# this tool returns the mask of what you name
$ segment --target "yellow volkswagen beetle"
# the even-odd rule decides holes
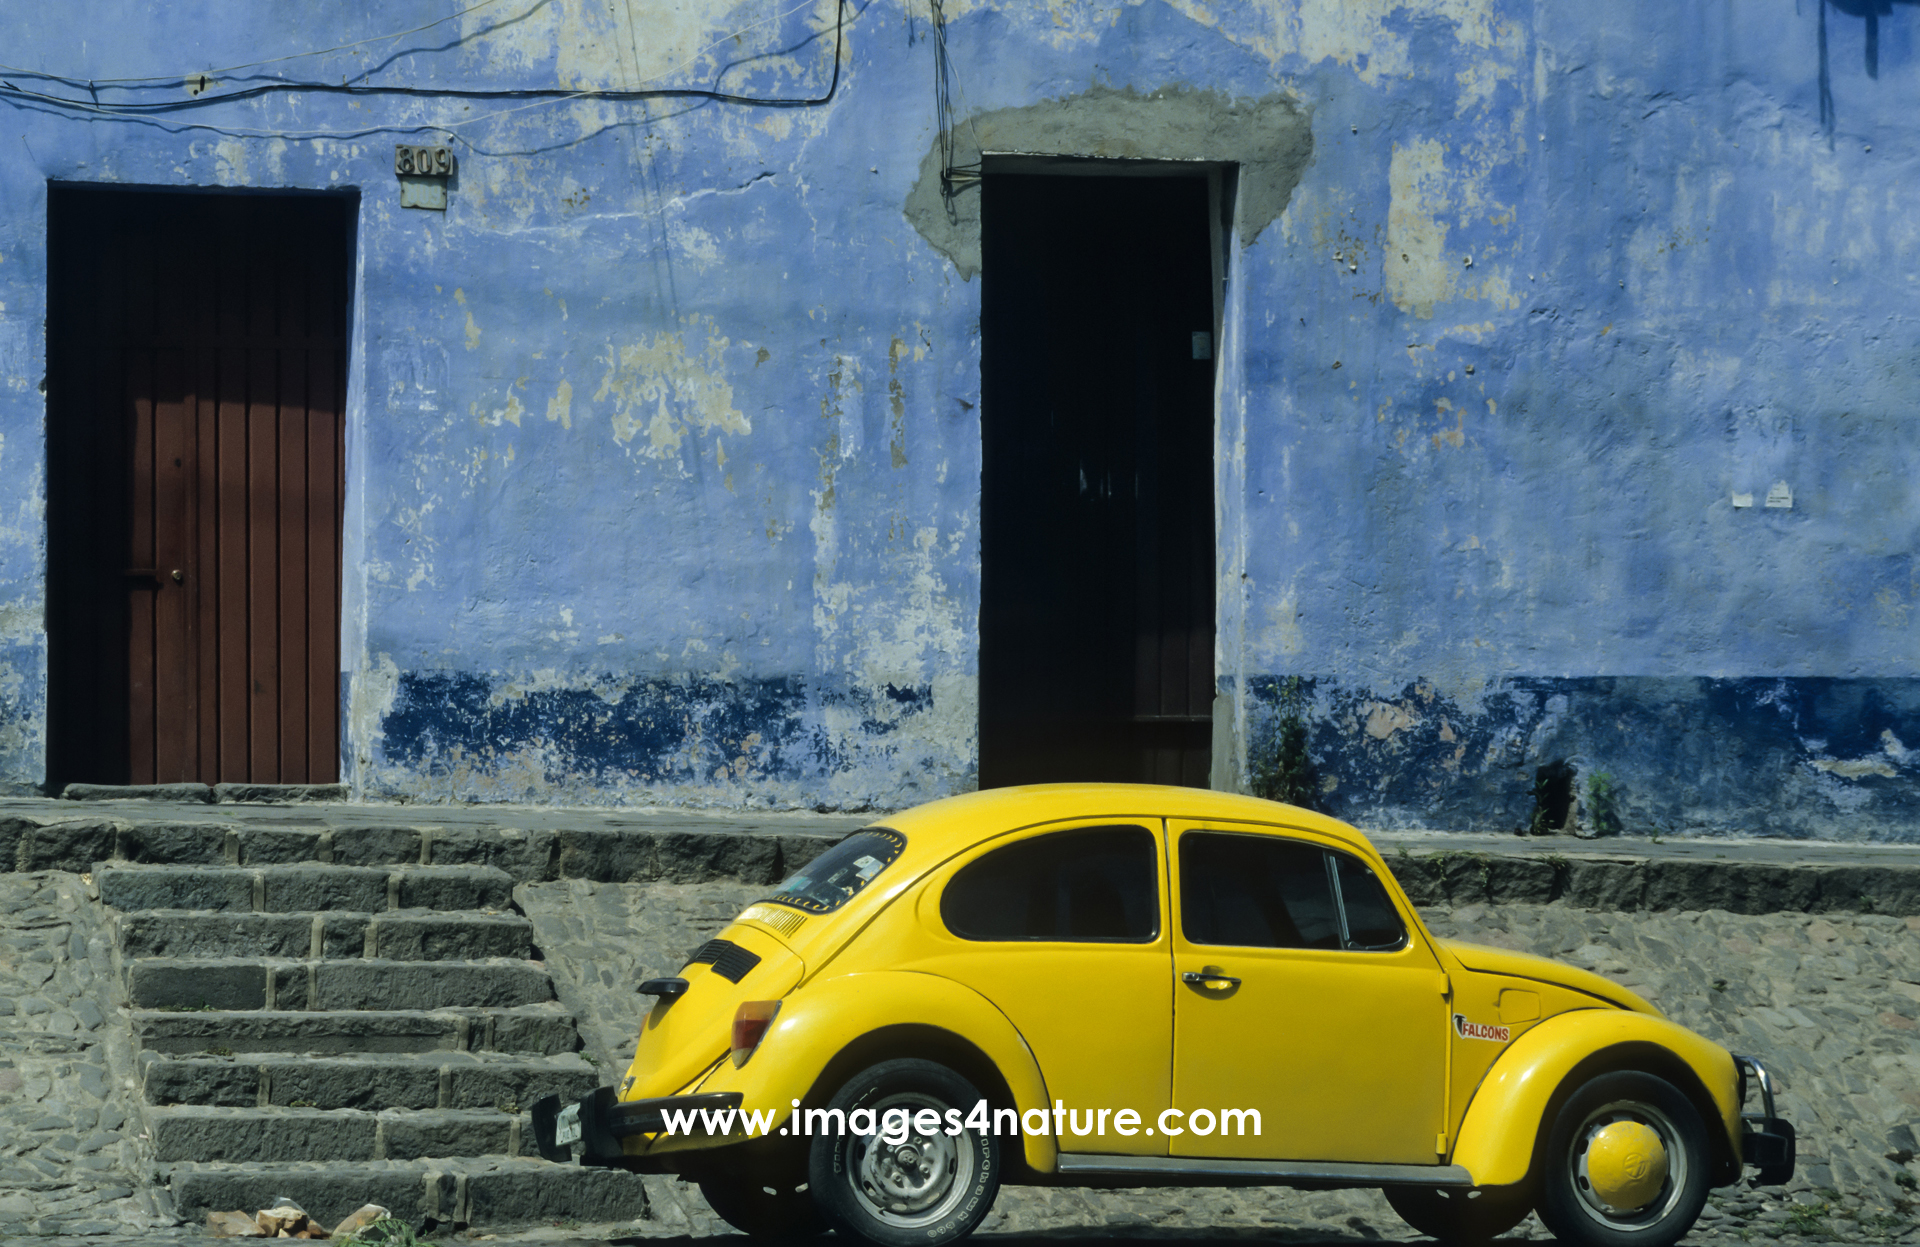
[[[638,985],[654,998],[625,1078],[570,1106],[549,1098],[533,1110],[539,1148],[548,1159],[680,1175],[697,1183],[719,1216],[754,1236],[797,1236],[832,1228],[886,1247],[952,1243],[980,1223],[1001,1185],[1378,1187],[1415,1229],[1456,1242],[1490,1239],[1536,1209],[1559,1238],[1596,1247],[1667,1247],[1693,1225],[1710,1187],[1737,1181],[1744,1161],[1783,1183],[1794,1168],[1794,1130],[1774,1113],[1767,1071],[1671,1022],[1634,993],[1594,974],[1539,958],[1432,937],[1364,834],[1297,807],[1192,789],[1125,785],[1052,785],[987,791],[925,804],[851,835],[745,911],[675,975]],[[1742,1114],[1750,1088],[1763,1111]]]

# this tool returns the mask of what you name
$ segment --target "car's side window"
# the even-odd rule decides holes
[[[1382,884],[1369,867],[1349,855],[1337,852],[1328,854],[1336,864],[1336,877],[1344,912],[1346,944],[1347,948],[1371,951],[1391,951],[1402,947],[1408,938],[1405,927]]]
[[[1182,930],[1187,940],[1197,944],[1257,947],[1338,949],[1340,945],[1338,917],[1322,851],[1314,845],[1262,836],[1189,832],[1180,837]]]
[[[958,871],[945,889],[939,906],[947,929],[963,939],[985,941],[1121,942],[1151,943],[1159,934],[1156,842],[1149,830],[1135,825],[1075,829],[1038,836],[990,852]]]
[[[1357,859],[1310,844],[1275,837],[1190,831],[1180,838],[1181,928],[1186,939],[1193,944],[1248,947],[1338,949],[1382,951],[1401,947],[1406,931],[1378,879]]]

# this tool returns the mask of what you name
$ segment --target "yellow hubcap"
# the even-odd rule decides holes
[[[1644,1207],[1658,1196],[1665,1185],[1668,1169],[1668,1159],[1659,1133],[1648,1125],[1631,1121],[1616,1121],[1597,1131],[1589,1142],[1586,1158],[1587,1177],[1595,1197],[1615,1212],[1625,1212]]]

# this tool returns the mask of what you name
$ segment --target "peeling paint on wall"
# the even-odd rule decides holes
[[[195,189],[360,188],[349,409],[344,760],[360,791],[385,798],[807,805],[900,804],[974,783],[979,567],[979,189],[941,192],[945,138],[963,172],[987,155],[1204,162],[1237,169],[1218,345],[1218,784],[1241,783],[1285,679],[1309,686],[1312,747],[1330,809],[1373,825],[1489,828],[1525,823],[1537,768],[1559,761],[1619,783],[1630,828],[1913,840],[1915,619],[1920,368],[1909,257],[1920,251],[1920,64],[1906,55],[1920,10],[1895,5],[1869,76],[1858,21],[1835,22],[1822,60],[1814,6],[1756,0],[1749,11],[1632,0],[1602,10],[1501,0],[1135,0],[1110,5],[954,0],[944,6],[951,111],[935,107],[931,10],[890,0],[851,12],[830,104],[776,109],[687,98],[542,100],[280,94],[194,107],[183,133],[97,111],[23,105],[0,164],[0,706],[0,791],[31,790],[45,774],[44,247],[48,180]],[[487,90],[712,87],[756,97],[818,98],[835,71],[834,0],[771,11],[638,0],[627,10],[560,0],[509,14],[482,7],[409,37],[420,16],[383,4],[325,13],[199,0],[163,7],[76,0],[59,32],[21,11],[0,16],[12,60],[65,72],[119,100],[178,100],[177,85],[108,86],[109,78],[179,72],[151,50],[192,44],[210,65],[337,48],[286,64],[319,80]],[[399,208],[392,146],[438,134],[461,159],[444,214]]]
[[[1236,226],[1242,245],[1250,245],[1285,208],[1312,154],[1313,142],[1306,111],[1292,96],[1277,94],[1244,101],[1215,91],[1176,87],[1144,93],[1095,86],[1084,93],[971,117],[963,133],[963,162],[977,162],[983,153],[1114,159],[1213,162],[1238,166],[1240,181]],[[921,159],[918,177],[904,207],[916,230],[968,280],[980,270],[978,186],[948,196],[942,189],[942,148],[936,141]]]
[[[685,332],[655,335],[650,342],[611,346],[601,358],[606,368],[593,402],[610,402],[613,440],[651,459],[679,461],[689,432],[704,437],[720,432],[744,436],[752,431],[747,417],[735,406],[733,389],[723,374],[729,339],[718,334],[712,320],[695,315],[685,319],[688,330],[703,332],[705,341],[697,353],[689,354]],[[631,445],[644,434],[643,444]]]

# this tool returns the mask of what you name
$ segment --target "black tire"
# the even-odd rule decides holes
[[[752,1237],[766,1239],[793,1239],[816,1236],[830,1228],[805,1185],[783,1187],[756,1184],[750,1177],[713,1177],[699,1182],[699,1190],[716,1215],[738,1230]]]
[[[810,1187],[817,1205],[838,1231],[884,1247],[941,1247],[967,1236],[989,1212],[1000,1185],[1001,1163],[998,1141],[990,1133],[964,1129],[956,1135],[945,1134],[945,1126],[929,1135],[913,1131],[901,1144],[889,1144],[883,1135],[827,1134],[812,1139],[809,1158]],[[966,1116],[983,1097],[968,1080],[946,1067],[926,1060],[902,1059],[878,1063],[847,1082],[829,1102],[828,1113],[872,1110],[879,1121],[888,1109],[933,1110],[943,1119],[950,1108]]]
[[[1420,1233],[1457,1247],[1480,1247],[1518,1225],[1533,1208],[1532,1190],[1524,1186],[1477,1188],[1388,1187],[1383,1192],[1390,1206],[1406,1223]]]
[[[1687,1097],[1664,1079],[1635,1070],[1601,1074],[1579,1087],[1559,1110],[1548,1132],[1538,1168],[1541,1218],[1560,1241],[1587,1247],[1670,1247],[1690,1229],[1703,1208],[1709,1187],[1711,1158],[1705,1124]],[[1624,1126],[1651,1129],[1665,1157],[1657,1191],[1647,1197],[1650,1186],[1628,1188],[1614,1199],[1645,1202],[1630,1208],[1609,1203],[1604,1179],[1589,1182],[1586,1163],[1590,1144],[1607,1145],[1601,1133]]]

